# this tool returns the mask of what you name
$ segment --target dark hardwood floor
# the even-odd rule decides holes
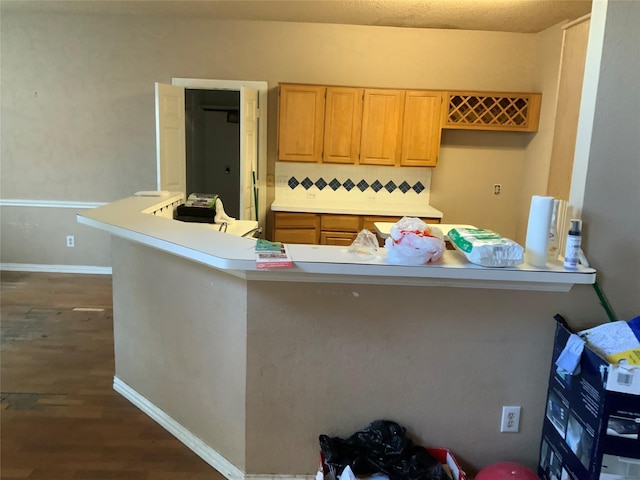
[[[222,476],[161,427],[112,389],[114,370],[112,320],[111,276],[12,272],[1,272],[1,345],[0,476],[1,480],[34,479],[195,480],[224,480]]]

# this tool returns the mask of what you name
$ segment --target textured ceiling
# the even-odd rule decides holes
[[[401,27],[453,29],[535,33],[567,20],[573,20],[591,12],[591,0],[196,0],[111,0],[0,0],[2,11],[36,11],[68,13],[151,15],[221,19],[252,20],[345,24]]]

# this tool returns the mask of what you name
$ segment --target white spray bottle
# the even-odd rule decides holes
[[[578,219],[571,219],[571,226],[567,236],[565,247],[564,266],[566,269],[575,270],[578,268],[581,244],[581,232],[582,222]]]

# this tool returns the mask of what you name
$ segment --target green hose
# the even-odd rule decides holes
[[[614,322],[618,320],[617,319],[607,299],[599,285],[596,280],[593,286],[597,294],[601,304],[606,312],[610,322]]]
[[[254,200],[254,204],[255,208],[254,207],[255,219],[257,221],[259,221],[258,204],[258,197],[256,185],[256,178],[255,171],[252,171],[253,189]]]

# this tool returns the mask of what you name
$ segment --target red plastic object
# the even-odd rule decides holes
[[[427,448],[428,453],[442,464],[448,465],[452,473],[454,480],[467,480],[465,472],[461,470],[455,458],[449,450],[444,448]]]
[[[475,480],[539,480],[539,478],[536,474],[526,467],[520,464],[513,462],[499,462],[482,469],[475,478]]]

